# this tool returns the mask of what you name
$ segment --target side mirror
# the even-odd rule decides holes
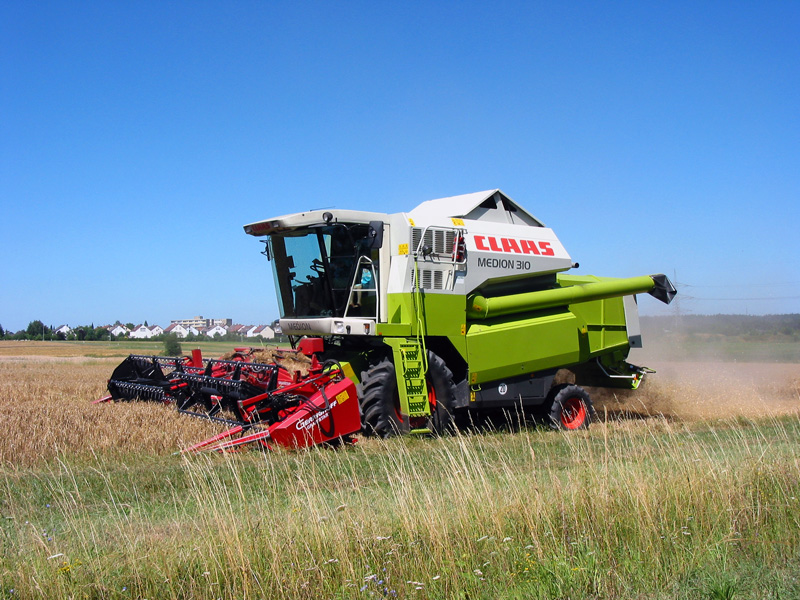
[[[369,224],[368,237],[370,249],[378,249],[382,247],[383,239],[384,223],[381,221],[371,221]]]

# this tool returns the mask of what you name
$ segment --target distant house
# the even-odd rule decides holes
[[[215,325],[215,326],[204,329],[204,334],[209,337],[225,336],[228,333],[225,327],[221,325]]]
[[[68,325],[64,324],[64,325],[59,326],[55,331],[56,334],[60,333],[66,336],[73,332],[72,327],[71,329]]]
[[[267,339],[272,339],[275,337],[275,333],[273,329],[266,325],[260,325],[255,328],[251,337],[261,337]]]
[[[130,330],[123,325],[116,325],[110,326],[108,328],[109,333],[117,337],[119,336],[126,335],[130,334]]]
[[[135,326],[130,333],[129,337],[137,339],[147,339],[151,337],[150,328],[142,324]]]
[[[227,332],[239,335],[245,335],[247,330],[248,326],[240,324],[234,324],[227,327]]]
[[[164,328],[164,333],[171,334],[175,334],[179,338],[185,338],[190,332],[190,328],[178,323],[172,322],[165,330]]]
[[[131,331],[129,337],[139,339],[148,339],[161,334],[165,332],[160,326],[156,325],[149,327],[142,324],[135,327],[133,331]]]

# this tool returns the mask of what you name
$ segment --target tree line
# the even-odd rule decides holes
[[[4,329],[0,324],[0,339],[15,340],[75,340],[98,341],[115,339],[105,327],[95,327],[94,324],[81,326],[74,328],[70,334],[66,335],[62,332],[56,332],[54,327],[45,325],[41,320],[34,320],[29,323],[27,328],[14,332]]]
[[[662,333],[682,335],[699,335],[767,341],[800,341],[800,314],[756,315],[727,314],[707,315],[676,315],[669,316],[642,316],[640,320],[644,333]]]

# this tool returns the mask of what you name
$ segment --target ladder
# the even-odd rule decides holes
[[[401,412],[411,417],[425,417],[431,414],[428,396],[425,373],[426,363],[421,343],[418,339],[410,338],[386,338],[385,343],[392,347],[401,408]]]

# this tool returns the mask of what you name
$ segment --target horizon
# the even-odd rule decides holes
[[[766,319],[780,317],[800,317],[800,312],[795,313],[776,313],[758,314],[736,313],[719,313],[711,314],[691,313],[653,314],[640,314],[640,319],[644,321],[651,319],[666,319],[699,317],[712,318],[721,317]],[[62,323],[56,326],[43,323],[47,327],[53,331],[64,326],[69,327],[73,330],[83,327],[90,327],[95,321],[89,323],[77,324],[73,326],[68,323]],[[255,327],[262,326],[272,327],[273,319],[266,322],[255,323],[235,322],[229,327],[238,325]],[[124,322],[117,319],[112,323],[108,324],[96,325],[95,329],[99,327],[104,328],[113,327],[118,324],[126,326],[133,321]],[[160,323],[151,322],[146,319],[140,323],[135,323],[133,328],[137,328],[147,323],[149,327],[163,327]],[[25,330],[28,326],[12,331],[0,324],[7,333],[17,333]],[[29,321],[28,325],[41,320],[34,319]]]

